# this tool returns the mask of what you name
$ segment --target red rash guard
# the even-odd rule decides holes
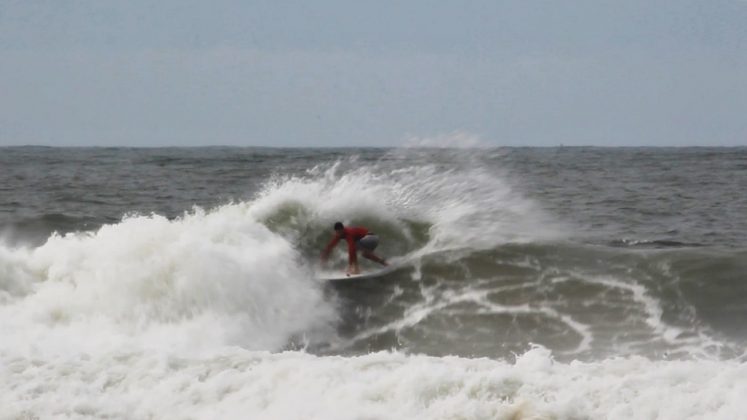
[[[325,249],[321,257],[326,260],[331,252],[332,248],[343,238],[347,241],[348,249],[349,263],[352,264],[357,262],[357,256],[355,243],[369,233],[368,229],[361,227],[345,227],[343,235],[339,235],[336,233]]]

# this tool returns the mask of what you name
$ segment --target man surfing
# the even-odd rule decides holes
[[[373,253],[378,244],[379,240],[378,236],[369,231],[363,227],[346,227],[340,222],[336,222],[334,225],[335,234],[322,253],[321,258],[322,264],[326,263],[333,248],[341,239],[345,239],[348,246],[348,264],[347,275],[360,274],[360,270],[357,259],[357,250],[360,249],[363,257],[376,262],[387,267],[387,262]]]

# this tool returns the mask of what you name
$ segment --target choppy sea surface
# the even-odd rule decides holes
[[[167,148],[163,149],[0,147],[0,419],[56,418],[297,419],[747,419],[747,148],[608,148],[378,149]],[[380,278],[333,283],[316,280],[319,256],[337,220],[373,229],[382,239],[377,254],[402,261],[396,270]],[[346,254],[341,244],[333,255],[332,267],[344,271]],[[364,271],[377,268],[364,260]]]

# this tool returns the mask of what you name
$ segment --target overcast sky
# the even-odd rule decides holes
[[[412,139],[504,145],[747,145],[747,0],[436,1],[196,1],[0,0],[0,145],[194,146],[199,145],[291,146],[393,146]]]

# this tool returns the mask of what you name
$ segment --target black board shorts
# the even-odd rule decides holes
[[[375,250],[378,245],[379,241],[379,237],[374,234],[369,234],[361,238],[356,243],[357,248],[366,250],[371,251]]]

